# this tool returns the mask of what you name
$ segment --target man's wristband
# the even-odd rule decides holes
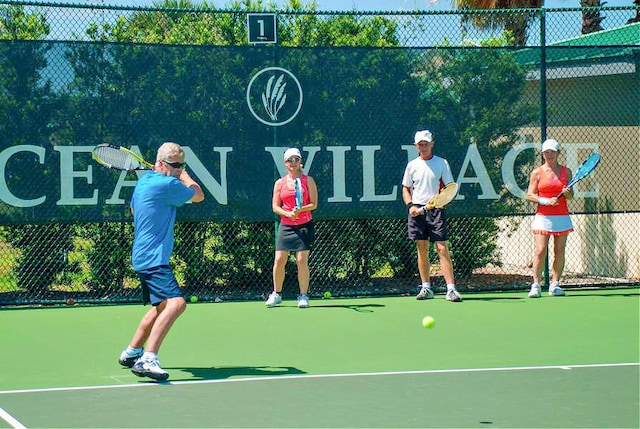
[[[409,201],[411,202],[406,203],[406,206],[408,210],[413,204],[413,202]]]

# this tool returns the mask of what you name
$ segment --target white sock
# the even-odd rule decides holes
[[[431,284],[430,286],[430,282],[423,282],[422,285],[423,289],[424,287],[429,288],[430,288]]]
[[[139,353],[143,351],[143,347],[139,348],[132,348],[131,346],[127,346],[126,352],[130,355],[133,355]]]
[[[453,290],[455,290],[455,284],[447,284],[447,291],[449,292]]]
[[[144,352],[143,356],[142,357],[143,360],[153,360],[157,359],[157,353],[153,352]]]

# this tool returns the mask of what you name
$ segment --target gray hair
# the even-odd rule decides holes
[[[158,148],[157,154],[156,161],[163,161],[167,160],[172,161],[184,160],[185,152],[179,144],[171,142],[165,142]]]

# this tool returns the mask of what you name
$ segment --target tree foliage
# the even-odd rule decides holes
[[[516,61],[512,51],[498,46],[509,39],[487,40],[481,49],[441,49],[427,52],[423,57],[417,75],[422,89],[420,99],[421,121],[433,130],[439,151],[443,152],[455,171],[460,171],[463,149],[471,143],[477,145],[483,159],[496,160],[495,164],[486,166],[492,183],[501,183],[501,158],[518,140],[517,130],[531,123],[535,118],[536,107],[522,98],[524,92],[526,72]],[[452,252],[458,271],[467,276],[475,268],[483,267],[488,263],[499,265],[496,242],[490,239],[499,231],[496,221],[489,218],[466,219],[465,232],[455,231],[452,238]],[[487,204],[493,204],[495,215],[513,213],[522,201],[509,197],[505,189],[496,189],[503,198],[493,203],[477,198],[483,191],[478,184],[462,186],[460,193],[465,195],[465,210],[470,213],[484,211]],[[456,246],[456,236],[464,239],[465,246]],[[518,178],[521,182],[527,169],[522,167]],[[471,171],[462,174],[479,173]]]
[[[252,0],[231,3],[229,9],[219,9],[182,0],[162,2],[163,10],[135,11],[112,22],[89,25],[86,31],[92,42],[69,44],[66,56],[73,78],[54,93],[41,77],[47,45],[11,51],[17,60],[2,61],[0,81],[5,89],[0,109],[22,106],[15,123],[0,125],[18,142],[54,133],[58,144],[117,142],[126,146],[138,146],[149,159],[162,141],[190,142],[241,141],[295,146],[364,145],[380,144],[380,159],[397,164],[405,163],[407,156],[390,143],[426,125],[442,140],[452,142],[454,147],[465,147],[473,137],[489,159],[499,159],[505,148],[514,141],[514,130],[531,120],[529,107],[520,104],[525,72],[517,67],[509,50],[495,47],[496,41],[485,49],[454,49],[420,50],[386,49],[398,46],[395,21],[380,17],[293,13],[278,22],[278,46],[246,48],[246,12],[276,10],[274,5]],[[239,220],[225,224],[180,224],[176,230],[176,246],[173,261],[187,289],[202,285],[210,288],[269,281],[274,229],[269,225]],[[388,223],[363,219],[362,212],[376,216],[375,204],[363,205],[344,215],[358,217],[349,221],[350,234],[345,234],[345,222],[322,222],[323,256],[313,260],[313,281],[328,282],[345,281],[357,288],[359,280],[371,277],[388,266],[399,277],[415,271],[403,230],[390,235]],[[295,69],[309,100],[297,120],[275,132],[244,114],[246,77],[273,63]],[[88,283],[97,290],[132,285],[122,278],[134,276],[124,259],[122,249],[130,245],[123,237],[131,231],[119,224],[83,228],[77,236],[92,243],[86,259],[90,273]],[[454,257],[466,273],[495,259],[495,244],[486,237],[498,230],[490,219],[465,249],[453,247]],[[27,28],[34,40],[43,36],[48,28],[42,16],[38,22],[16,9],[13,35],[22,34],[17,28]],[[71,231],[61,227],[57,245],[45,248],[53,255],[65,254],[75,245]],[[253,169],[273,169],[272,164],[237,165],[229,175],[231,181]],[[381,183],[398,183],[402,172],[384,168],[375,176]],[[332,177],[331,164],[327,158],[317,160],[319,181]],[[317,4],[303,6],[299,0],[289,0],[289,11],[314,12]],[[348,182],[349,192],[356,200],[363,192],[360,178]],[[215,171],[221,161],[212,153],[198,154]],[[52,256],[51,281],[64,264]],[[236,147],[248,160],[255,149],[249,144]],[[228,197],[252,207],[254,202],[240,193]],[[272,184],[254,183],[268,200]],[[469,237],[453,223],[452,240]],[[60,107],[40,114],[36,111],[54,100]],[[491,165],[490,174],[497,182],[500,167]],[[122,212],[123,222],[131,219]]]

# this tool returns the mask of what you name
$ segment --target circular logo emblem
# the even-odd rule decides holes
[[[295,76],[286,69],[278,67],[268,67],[255,74],[248,85],[246,94],[247,104],[253,116],[262,123],[272,126],[281,126],[287,124],[295,118],[302,107],[303,97],[301,85]]]

